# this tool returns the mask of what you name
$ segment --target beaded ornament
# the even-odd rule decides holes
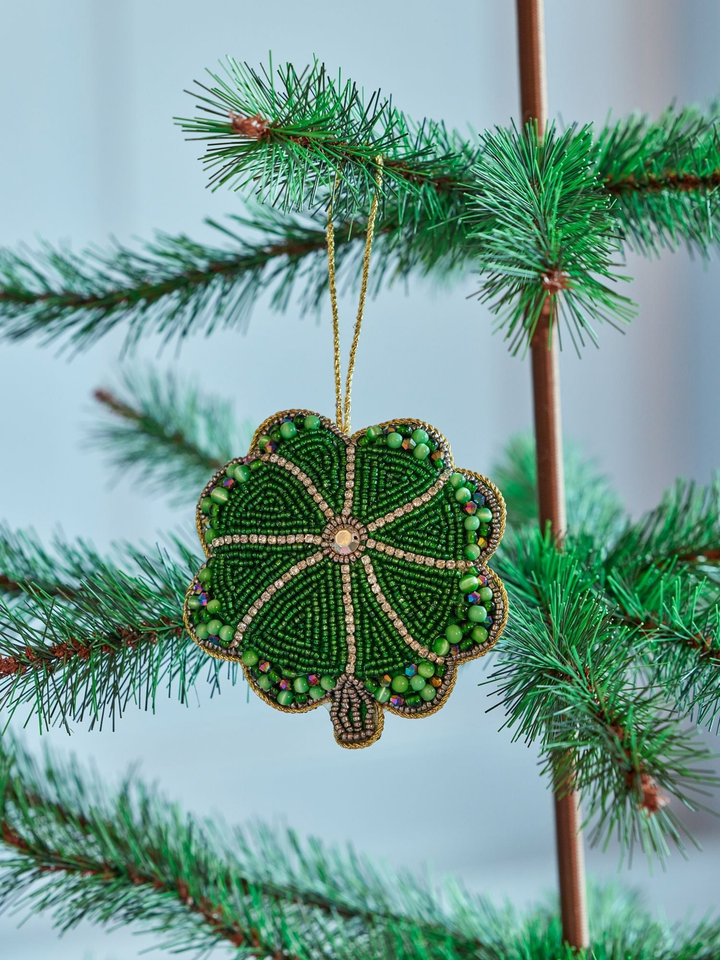
[[[448,441],[430,425],[413,419],[392,420],[348,436],[331,421],[310,411],[281,412],[263,423],[254,436],[248,456],[233,460],[207,484],[197,506],[197,528],[207,559],[187,591],[184,610],[186,626],[194,641],[213,657],[241,663],[250,686],[267,704],[297,714],[327,703],[338,744],[349,749],[368,746],[380,737],[385,709],[401,717],[425,717],[442,708],[454,685],[458,665],[486,654],[499,638],[507,619],[507,597],[501,581],[486,565],[504,531],[505,507],[500,491],[484,476],[454,467]]]

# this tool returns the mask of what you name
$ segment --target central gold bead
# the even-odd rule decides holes
[[[346,529],[341,529],[335,534],[334,541],[338,547],[346,547],[350,545],[353,538],[351,531]]]

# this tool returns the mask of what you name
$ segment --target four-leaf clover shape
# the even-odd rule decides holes
[[[448,441],[429,424],[411,419],[390,421],[346,437],[332,421],[308,411],[287,411],[267,419],[255,433],[248,456],[231,461],[205,486],[197,508],[198,530],[207,558],[189,588],[185,603],[185,622],[192,638],[211,656],[240,663],[253,690],[270,705],[288,712],[303,712],[328,703],[337,743],[345,747],[364,747],[381,736],[384,709],[405,717],[424,717],[440,709],[452,690],[458,665],[485,654],[496,642],[507,620],[507,597],[501,582],[485,564],[502,537],[506,507],[493,483],[473,472],[454,468]]]

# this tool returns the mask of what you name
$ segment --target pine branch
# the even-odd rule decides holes
[[[248,424],[238,431],[230,403],[200,393],[193,385],[180,383],[172,373],[161,376],[151,370],[130,372],[129,368],[123,376],[119,393],[98,388],[93,395],[106,416],[90,430],[90,443],[107,452],[111,463],[120,472],[135,472],[152,489],[168,492],[176,500],[187,502],[188,497],[193,498],[215,471],[247,447],[253,432]]]
[[[417,126],[376,91],[367,100],[352,81],[332,80],[318,60],[299,75],[290,63],[274,72],[272,63],[260,71],[229,57],[223,65],[224,76],[210,72],[212,87],[197,83],[201,117],[178,120],[183,130],[208,143],[204,163],[211,172],[210,184],[215,188],[225,184],[238,191],[250,185],[260,200],[285,210],[301,210],[319,203],[326,207],[328,194],[339,180],[333,206],[338,216],[350,219],[367,214],[375,184],[379,156],[383,156],[383,195],[396,197],[400,213],[425,206],[431,213],[437,210],[438,196],[466,190],[476,147],[442,125],[428,121]]]
[[[720,147],[717,106],[713,105],[706,113],[695,107],[669,108],[655,121],[639,114],[608,126],[599,133],[597,171],[605,182],[605,189],[614,198],[613,213],[629,246],[643,255],[656,255],[663,249],[675,250],[682,244],[706,257],[717,242],[720,219]]]
[[[699,806],[696,796],[719,782],[707,765],[713,756],[681,721],[666,691],[645,681],[639,669],[643,639],[639,630],[615,615],[615,608],[596,588],[596,573],[586,547],[582,560],[574,554],[571,541],[561,554],[549,539],[529,531],[514,537],[515,555],[502,554],[495,566],[508,587],[514,615],[500,645],[498,664],[489,681],[496,684],[507,715],[507,725],[515,729],[515,737],[540,743],[547,776],[569,777],[571,768],[589,820],[593,821],[591,840],[599,843],[617,832],[623,851],[631,855],[636,844],[645,854],[668,855],[668,840],[683,849],[681,822],[667,802],[669,794],[690,810]]]
[[[415,874],[394,874],[355,854],[256,824],[247,831],[229,829],[219,822],[195,821],[132,778],[115,793],[74,763],[59,763],[48,757],[41,766],[6,737],[0,753],[0,838],[8,852],[0,862],[0,906],[29,915],[47,911],[61,932],[84,920],[107,926],[132,924],[159,937],[165,950],[203,956],[224,945],[240,958],[371,960],[427,960],[431,957],[489,960],[571,960],[572,951],[564,946],[556,905],[543,906],[522,917],[509,906],[497,910],[485,898],[468,894],[450,877],[434,888]],[[634,960],[713,960],[720,948],[720,923],[710,920],[673,927],[654,918],[635,895],[611,886],[589,891],[592,956]]]
[[[45,551],[31,534],[12,534],[5,530],[0,539],[0,587],[7,598],[0,602],[0,706],[12,714],[24,706],[42,727],[88,721],[91,727],[121,718],[130,703],[145,709],[155,709],[161,690],[185,702],[199,675],[206,669],[212,692],[218,687],[220,671],[187,637],[182,619],[182,603],[190,572],[197,561],[185,555],[178,563],[159,547],[145,553],[128,547],[118,549],[116,558],[101,557],[87,544],[54,543],[54,552]],[[40,581],[30,574],[36,562],[43,575]],[[233,683],[236,679],[236,670],[227,673]]]

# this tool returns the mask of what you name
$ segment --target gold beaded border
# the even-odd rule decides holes
[[[418,708],[396,707],[389,704],[376,704],[377,722],[373,736],[360,742],[349,743],[339,740],[334,724],[333,729],[336,742],[345,749],[357,749],[369,746],[380,738],[383,730],[385,710],[406,719],[427,717],[439,711],[446,703],[455,685],[458,665],[483,657],[495,646],[507,624],[509,609],[507,593],[501,580],[485,563],[497,549],[505,530],[507,513],[504,499],[500,491],[489,479],[478,473],[455,466],[449,441],[432,424],[413,418],[394,418],[374,425],[381,428],[403,424],[412,429],[424,429],[442,449],[447,474],[447,468],[477,482],[499,516],[499,523],[493,523],[493,535],[475,564],[483,567],[502,599],[502,617],[493,623],[488,639],[482,646],[445,658],[446,674],[435,698]],[[195,635],[187,602],[199,580],[196,573],[186,593],[183,614],[186,630],[193,641],[207,654],[215,659],[239,663],[246,679],[256,695],[274,709],[287,713],[306,713],[332,701],[333,692],[329,691],[325,697],[301,705],[281,706],[258,687],[248,668],[242,661],[242,654],[216,650],[206,645]],[[344,441],[346,445],[355,444],[366,432],[366,427],[347,437],[332,420],[310,410],[295,409],[279,412],[263,421],[254,433],[247,456],[259,455],[258,438],[286,417],[316,415],[323,426]],[[201,544],[207,557],[213,556],[212,545],[205,542],[203,526],[204,516],[199,505],[221,477],[225,476],[228,465],[242,462],[246,457],[238,457],[231,460],[214,474],[201,493],[196,506],[196,527]],[[447,482],[448,474],[435,496]]]

